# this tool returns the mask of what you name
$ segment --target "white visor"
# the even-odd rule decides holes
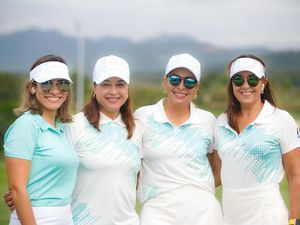
[[[230,68],[230,78],[237,73],[243,71],[247,71],[251,72],[260,78],[265,77],[265,68],[262,64],[262,63],[252,58],[239,58],[233,62]]]
[[[54,79],[65,79],[71,82],[72,84],[72,81],[69,75],[69,73],[67,65],[61,62],[55,61],[48,61],[50,62],[45,62],[37,66],[31,71],[30,72],[30,80],[34,80],[39,83]]]
[[[101,83],[105,80],[111,77],[118,77],[122,79],[128,84],[129,84],[130,80],[130,72],[128,63],[122,58],[112,55],[111,55],[99,58],[94,67],[93,76],[93,80],[96,84],[100,84]]]

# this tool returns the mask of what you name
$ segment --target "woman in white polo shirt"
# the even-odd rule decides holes
[[[163,81],[163,85],[166,97],[154,105],[146,106],[140,108],[136,111],[135,116],[142,124],[144,131],[142,145],[142,164],[139,183],[138,192],[142,207],[140,218],[140,225],[201,225],[205,224],[214,225],[222,224],[222,217],[219,204],[214,195],[214,180],[207,154],[211,152],[214,132],[215,118],[210,112],[198,108],[191,102],[195,97],[199,87],[200,75],[200,62],[189,54],[181,54],[171,57],[167,65]]]
[[[21,116],[10,126],[5,135],[4,140],[4,150],[9,187],[15,208],[10,219],[10,225],[73,225],[70,205],[71,201],[71,196],[75,182],[78,163],[78,159],[71,144],[69,144],[62,127],[62,123],[71,121],[70,106],[71,97],[70,88],[71,81],[66,63],[61,57],[52,55],[46,55],[36,60],[33,64],[30,70],[30,78],[25,87],[23,102],[21,106],[17,111]]]
[[[228,67],[230,76],[228,87],[228,104],[226,112],[218,117],[215,131],[216,135],[215,149],[218,153],[216,160],[217,168],[221,169],[221,177],[223,188],[223,212],[226,225],[287,225],[290,216],[290,224],[294,224],[295,219],[300,217],[300,140],[299,129],[289,113],[276,107],[270,84],[266,76],[265,66],[262,60],[252,55],[242,55],[231,61]],[[289,215],[279,190],[279,185],[285,173],[287,177],[289,189],[290,205]]]
[[[93,75],[93,81],[91,97],[81,112],[74,116],[74,122],[66,127],[66,133],[73,144],[80,160],[75,188],[72,197],[72,209],[74,225],[139,225],[138,215],[135,210],[137,174],[140,168],[141,161],[139,152],[141,139],[136,136],[142,132],[136,132],[137,127],[132,114],[132,101],[128,91],[130,78],[129,66],[125,60],[116,56],[111,55],[100,58],[95,65]]]

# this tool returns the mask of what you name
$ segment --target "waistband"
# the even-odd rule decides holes
[[[71,206],[72,205],[68,204],[64,206],[58,206],[40,207],[32,207],[33,212],[35,216],[47,217],[51,217],[53,216],[57,217],[59,216],[66,217],[69,215],[71,215]],[[13,217],[17,217],[16,210],[14,210],[11,215]]]
[[[229,189],[223,188],[222,197],[225,200],[244,200],[251,199],[277,197],[275,196],[281,197],[280,189],[279,188],[279,184],[273,184],[267,186],[251,188],[241,189]]]

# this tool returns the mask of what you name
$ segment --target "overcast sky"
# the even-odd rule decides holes
[[[227,48],[244,47],[255,47],[262,46],[277,50],[287,49],[294,50],[300,50],[300,0],[294,0],[177,0],[71,0],[0,0],[0,35],[7,34],[30,28],[36,28],[44,30],[56,30],[68,35],[75,36],[78,31],[78,23],[82,32],[87,38],[101,38],[110,36],[125,37],[135,41],[140,41],[162,35],[186,35],[200,41]]]

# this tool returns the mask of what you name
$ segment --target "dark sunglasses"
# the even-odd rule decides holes
[[[171,85],[174,86],[178,86],[181,82],[183,80],[184,87],[188,89],[192,89],[193,88],[197,85],[197,80],[192,77],[185,77],[183,78],[178,75],[174,74],[172,74],[168,76],[168,80]]]
[[[68,80],[61,79],[63,80],[58,80],[55,82],[54,82],[51,80],[46,81],[41,83],[34,81],[34,83],[39,84],[42,90],[42,91],[46,93],[50,91],[54,84],[60,92],[66,92],[70,90],[71,84]]]
[[[231,79],[234,85],[239,87],[243,85],[246,79],[247,81],[249,85],[249,86],[253,87],[257,86],[260,80],[260,78],[258,78],[255,74],[251,74],[247,77],[249,78],[245,78],[240,74],[235,74]]]

